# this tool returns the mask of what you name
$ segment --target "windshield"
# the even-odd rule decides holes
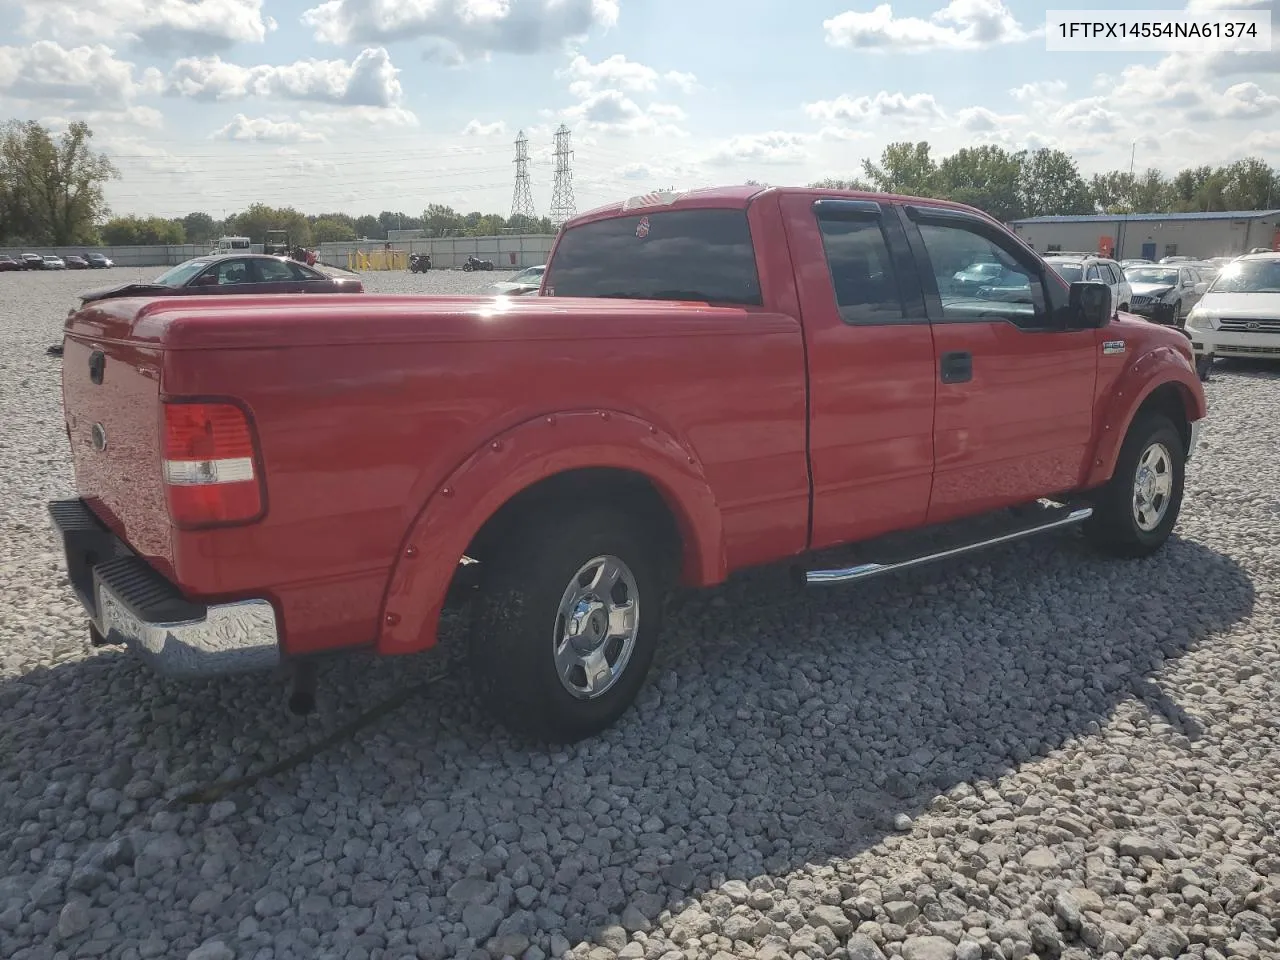
[[[1125,270],[1125,276],[1130,282],[1140,283],[1177,285],[1180,272],[1175,268],[1163,268],[1152,266],[1145,267],[1130,267]]]
[[[1069,283],[1080,281],[1083,275],[1082,265],[1075,263],[1051,262],[1049,266]]]
[[[744,209],[686,209],[615,217],[589,222],[566,231],[559,240],[552,260],[548,265],[544,290],[548,296],[675,300],[758,305],[762,302],[752,239]]]
[[[510,282],[525,283],[534,283],[539,282],[545,268],[540,266],[525,269],[512,277]]]
[[[152,282],[169,286],[180,286],[184,284],[206,267],[210,261],[204,259],[187,261],[168,270],[155,278]]]
[[[1211,292],[1234,293],[1280,293],[1280,260],[1247,260],[1234,262],[1223,269],[1210,287]]]

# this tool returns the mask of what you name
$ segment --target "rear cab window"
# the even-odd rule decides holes
[[[565,231],[546,270],[545,296],[699,301],[716,304],[759,305],[763,304],[753,242],[745,209],[700,209],[694,208],[640,213],[587,222]]]

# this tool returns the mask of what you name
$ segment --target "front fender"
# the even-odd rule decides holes
[[[484,524],[515,495],[554,474],[585,467],[619,468],[643,474],[656,486],[675,516],[684,544],[683,581],[690,585],[709,585],[722,581],[728,573],[720,509],[695,454],[663,429],[629,414],[596,409],[538,416],[489,439],[430,494],[401,543],[382,606],[376,649],[381,654],[413,653],[432,647],[437,640],[437,624],[448,589],[462,556]]]
[[[1155,390],[1170,383],[1176,385],[1188,422],[1203,419],[1207,412],[1203,388],[1191,364],[1183,353],[1168,344],[1152,348],[1138,357],[1118,378],[1096,421],[1094,454],[1085,484],[1085,488],[1093,488],[1107,482],[1113,473],[1123,441],[1138,411]]]

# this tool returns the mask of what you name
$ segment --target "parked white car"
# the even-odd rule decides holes
[[[1053,269],[1069,283],[1084,280],[1099,280],[1108,284],[1112,291],[1112,303],[1117,310],[1129,312],[1132,298],[1132,289],[1120,264],[1111,259],[1094,256],[1079,256],[1056,254],[1048,254],[1045,259]]]
[[[1203,378],[1216,357],[1272,358],[1280,361],[1280,252],[1244,255],[1225,267],[1187,317],[1185,330],[1191,337],[1198,368]]]
[[[519,272],[505,281],[496,282],[490,286],[489,293],[498,295],[511,296],[519,296],[537,293],[540,288],[542,278],[545,271],[545,264],[527,268]]]

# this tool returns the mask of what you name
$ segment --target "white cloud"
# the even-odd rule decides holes
[[[884,117],[905,121],[924,121],[944,118],[945,114],[931,94],[918,93],[909,95],[899,92],[880,91],[873,96],[851,97],[843,94],[832,100],[822,100],[805,104],[803,108],[808,116],[817,120],[842,123],[856,123]]]
[[[155,71],[144,71],[140,80],[135,80],[133,63],[118,59],[110,48],[102,44],[66,48],[54,41],[42,40],[25,47],[0,47],[0,93],[17,99],[119,110],[127,108],[135,96],[155,91],[156,75]]]
[[[1256,83],[1250,81],[1235,84],[1227,88],[1222,95],[1209,101],[1207,111],[1189,111],[1189,116],[1193,119],[1197,119],[1197,113],[1203,113],[1209,116],[1227,119],[1245,119],[1266,117],[1280,111],[1280,97],[1267,92]]]
[[[1109,100],[1105,97],[1092,97],[1075,101],[1061,107],[1053,116],[1054,124],[1076,131],[1089,134],[1103,134],[1114,133],[1121,127],[1123,120],[1120,114],[1108,108]]]
[[[1011,89],[1009,93],[1017,101],[1030,104],[1057,101],[1068,88],[1066,81],[1056,80],[1049,81],[1033,81]]]
[[[847,11],[823,22],[827,42],[835,47],[894,52],[919,52],[944,49],[967,50],[1023,41],[1032,35],[1021,26],[1008,8],[999,0],[954,0],[925,19],[915,17],[895,17],[890,3],[882,3],[869,12]]]
[[[477,119],[472,119],[464,128],[462,132],[464,136],[475,136],[484,137],[504,135],[506,131],[506,123],[500,120],[489,123],[484,123]]]
[[[381,43],[431,37],[436,55],[448,50],[461,57],[482,56],[491,52],[532,53],[561,47],[566,41],[584,37],[594,29],[612,27],[618,20],[619,0],[327,0],[303,12],[302,21],[311,27],[317,40],[337,44],[360,43]]]
[[[169,72],[168,91],[173,94],[208,101],[238,100],[253,97],[278,100],[317,101],[336,104],[385,108],[397,105],[402,99],[403,93],[396,68],[384,48],[363,50],[353,61],[307,59],[284,65],[261,65],[246,67],[226,62],[217,56],[179,60]]]
[[[212,139],[245,142],[267,142],[288,143],[324,141],[324,136],[298,122],[289,120],[278,120],[267,117],[250,118],[242,114],[237,114],[231,121],[212,135]]]
[[[176,52],[209,53],[228,48],[237,43],[262,43],[276,27],[276,21],[263,15],[263,0],[28,0],[22,4],[25,34],[29,36],[45,36],[72,43],[124,40],[153,52],[165,53]]]
[[[564,69],[557,71],[557,77],[569,80],[569,92],[579,101],[559,114],[562,118],[579,127],[589,136],[591,132],[627,136],[645,133],[672,136],[687,136],[680,124],[687,118],[684,110],[675,104],[660,102],[638,102],[636,96],[654,94],[665,83],[687,91],[697,82],[693,74],[670,71],[664,75],[644,64],[629,60],[624,55],[616,54],[594,63],[581,55],[575,55]]]
[[[159,110],[148,106],[136,105],[120,110],[99,110],[77,111],[74,117],[53,116],[40,118],[40,123],[52,129],[65,129],[73,119],[83,120],[93,128],[102,127],[130,127],[154,130],[164,128],[164,116]]]
[[[778,131],[736,136],[728,139],[718,146],[707,159],[708,163],[719,166],[729,166],[739,164],[800,164],[809,159],[812,137],[806,134]]]
[[[369,128],[376,130],[391,127],[411,128],[420,125],[417,116],[411,111],[401,106],[382,107],[358,105],[337,108],[325,111],[300,110],[299,115],[300,120],[311,125],[337,131],[357,126]]]
[[[959,110],[956,114],[957,123],[962,129],[972,133],[993,133],[1006,130],[1022,121],[1023,117],[1019,115],[1002,115],[984,107],[972,107]]]
[[[669,136],[684,136],[688,134],[679,125],[685,118],[684,110],[673,104],[652,104],[641,106],[621,91],[608,89],[589,95],[562,113],[573,127],[605,134],[628,136],[640,134],[659,134]]]

